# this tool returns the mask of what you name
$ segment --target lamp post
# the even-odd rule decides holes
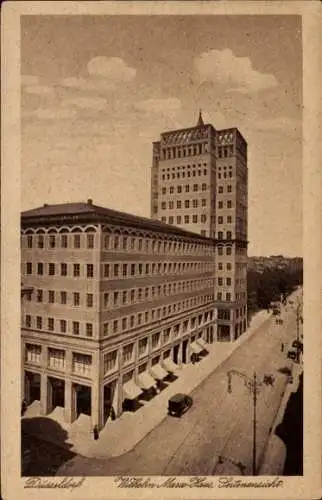
[[[256,451],[257,446],[256,439],[257,413],[256,414],[257,406],[257,395],[259,392],[260,388],[264,383],[267,384],[272,382],[272,376],[267,377],[266,375],[264,378],[264,382],[262,383],[258,380],[256,372],[254,372],[251,378],[245,374],[236,370],[231,370],[227,373],[228,379],[228,393],[231,393],[232,391],[231,383],[232,375],[237,375],[243,379],[246,387],[252,395],[253,408],[252,431],[253,440],[252,447],[252,475],[256,475]]]

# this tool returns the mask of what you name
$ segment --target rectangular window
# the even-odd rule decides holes
[[[189,208],[190,203],[189,200],[185,200],[185,208]]]
[[[227,208],[232,208],[232,202],[233,201],[229,200],[227,202]]]
[[[114,264],[113,269],[113,273],[114,277],[118,277],[119,273],[119,264]]]
[[[185,215],[184,217],[184,221],[185,223],[189,223],[189,215]]]
[[[28,248],[32,248],[33,244],[33,237],[32,235],[28,235],[27,238],[27,246]]]
[[[73,276],[76,277],[80,277],[80,264],[73,264]]]
[[[73,295],[73,305],[75,306],[79,306],[80,304],[80,293],[76,292],[74,292]]]
[[[223,201],[219,201],[218,204],[218,208],[221,209],[223,208]]]
[[[43,275],[43,263],[37,263],[37,274],[39,275]]]
[[[62,234],[61,237],[61,247],[63,248],[67,248],[68,246],[68,235],[66,234]]]
[[[36,319],[37,329],[42,329],[42,317],[38,316],[37,317]]]
[[[67,293],[64,291],[62,291],[60,292],[61,304],[66,304],[67,302]]]
[[[192,216],[192,221],[193,223],[197,223],[198,221],[198,214],[197,216],[196,214]]]
[[[202,207],[205,207],[206,205],[206,199],[202,199],[201,202]]]
[[[226,282],[229,287],[231,284],[231,278],[230,277],[226,279]]]
[[[207,218],[205,214],[202,214],[201,217],[201,222],[204,223],[205,223]]]
[[[118,320],[114,320],[113,323],[113,333],[117,333],[118,329]]]
[[[231,301],[231,293],[227,292],[226,295],[226,301]]]
[[[224,217],[220,216],[218,218],[218,224],[222,224],[223,222],[223,218]]]
[[[67,276],[67,264],[65,263],[61,263],[61,276]]]
[[[55,264],[53,263],[49,263],[49,274],[50,276],[54,276],[55,274]]]
[[[218,279],[218,285],[221,286],[223,285],[223,279],[224,278],[220,277]]]
[[[198,184],[194,184],[193,186],[193,190],[194,192],[198,191]]]
[[[61,333],[66,333],[67,329],[67,324],[66,320],[60,320],[60,329]]]
[[[217,300],[220,301],[222,300],[222,292],[218,292],[217,295]]]
[[[116,291],[113,293],[113,304],[116,305],[118,304],[119,293]]]
[[[74,372],[84,376],[90,376],[91,373],[91,369],[92,359],[91,355],[77,353],[73,353],[73,370]]]
[[[26,327],[29,328],[31,327],[31,317],[30,315],[26,315],[25,322]]]
[[[54,318],[48,318],[48,330],[50,331],[54,331]]]
[[[230,192],[228,193],[232,192],[232,185],[228,185],[227,188],[227,192]]]
[[[160,332],[153,334],[152,337],[152,349],[157,349],[159,347],[160,339]]]
[[[117,355],[117,351],[116,350],[114,351],[109,353],[104,356],[104,373],[110,372],[116,368]]]
[[[51,290],[50,289],[48,293],[49,295],[49,303],[55,303],[55,291]]]
[[[127,275],[127,264],[123,264],[122,269],[123,278],[124,277],[128,276]]]
[[[218,255],[223,255],[223,247],[218,247]]]
[[[87,307],[93,307],[93,294],[89,293],[87,295],[87,301],[86,299],[87,305]]]
[[[104,293],[104,307],[106,308],[108,306],[109,302],[109,295],[108,293]]]
[[[227,216],[227,223],[232,223],[232,216]]]
[[[131,276],[134,276],[135,274],[135,264],[131,264]]]
[[[93,264],[88,264],[86,265],[87,271],[87,277],[89,278],[93,278],[94,274],[94,268]]]
[[[56,244],[56,236],[54,235],[49,235],[49,247],[51,248],[55,248]]]
[[[193,208],[197,208],[198,206],[198,200],[194,199],[193,202]]]
[[[31,275],[32,273],[32,264],[31,262],[27,262],[26,265],[26,273],[27,275]]]
[[[80,328],[79,327],[79,322],[75,321],[73,321],[72,326],[72,331],[74,335],[79,335]]]
[[[122,304],[126,304],[127,300],[127,291],[123,291],[122,294]]]
[[[86,336],[88,337],[92,337],[93,335],[93,325],[90,323],[86,323]]]
[[[127,329],[127,318],[122,318],[122,329],[123,331]]]
[[[226,251],[226,255],[231,255],[232,251],[231,247],[227,247]]]
[[[39,289],[37,291],[36,298],[37,302],[43,302],[43,290]]]
[[[94,234],[87,234],[87,248],[89,249],[93,249],[94,247]]]
[[[114,249],[119,249],[119,236],[115,235],[114,238]]]
[[[104,277],[109,277],[109,271],[110,267],[109,269],[109,264],[104,264]]]
[[[170,225],[173,224],[173,216],[170,216],[169,219],[169,223]]]
[[[80,235],[76,234],[74,236],[74,248],[79,249],[80,247]]]
[[[148,339],[146,338],[139,340],[138,349],[139,356],[141,357],[145,355],[147,350],[148,343]]]
[[[181,216],[177,216],[177,224],[181,224],[182,219]]]
[[[38,235],[38,248],[42,248],[40,249],[44,248],[44,236],[42,235]]]

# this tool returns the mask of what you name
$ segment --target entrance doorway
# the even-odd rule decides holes
[[[104,386],[104,394],[103,398],[104,404],[104,424],[108,419],[114,420],[116,417],[115,412],[115,408],[113,407],[113,403],[115,395],[116,381],[114,381]]]
[[[173,351],[173,361],[175,364],[179,364],[179,352],[180,344],[176,344],[178,345],[174,346]]]
[[[91,388],[83,385],[76,384],[74,385],[76,396],[76,417],[77,419],[80,414],[84,414],[90,416],[91,416]]]
[[[32,403],[34,401],[40,401],[41,397],[41,388],[40,390],[41,383],[41,379],[40,374],[35,373],[27,371],[25,371],[25,399],[28,405]]]
[[[187,339],[183,341],[182,348],[182,362],[186,364],[187,362],[188,364],[188,339]]]
[[[53,409],[56,407],[64,407],[65,405],[65,384],[63,380],[51,377],[48,377],[48,382],[50,383],[51,389],[51,405],[50,405]]]
[[[230,341],[230,326],[228,325],[218,325],[218,341],[222,341],[225,342]]]

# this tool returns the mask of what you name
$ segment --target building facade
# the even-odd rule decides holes
[[[196,127],[162,133],[159,141],[153,143],[153,153],[151,177],[151,218],[214,239],[216,248],[215,255],[215,309],[217,317],[217,331],[218,341],[234,340],[247,329],[247,225],[248,189],[247,144],[237,128],[216,131],[212,125],[203,123],[201,113]]]
[[[118,212],[94,205],[91,199],[86,203],[48,205],[21,213],[21,270],[24,289],[29,290],[22,301],[22,363],[24,396],[27,402],[40,401],[41,413],[48,414],[56,407],[63,407],[66,422],[73,422],[81,414],[89,415],[93,424],[102,429],[110,415],[118,416],[132,402],[152,391],[158,392],[170,373],[174,373],[181,364],[190,362],[193,355],[198,355],[206,344],[216,341],[214,308],[215,272],[215,247],[212,239],[155,221]]]

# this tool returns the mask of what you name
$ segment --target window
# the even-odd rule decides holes
[[[131,362],[133,356],[133,352],[134,344],[129,344],[131,345],[124,346],[123,349],[123,363],[127,363]]]
[[[166,193],[166,189],[164,186],[162,189],[162,194],[165,195]]]
[[[42,329],[42,317],[38,316],[37,317],[36,319],[37,329]]]
[[[74,292],[73,295],[73,305],[75,306],[79,306],[80,304],[80,293],[78,292]]]
[[[232,223],[232,216],[227,216],[227,223]]]
[[[226,255],[231,255],[232,254],[232,250],[231,247],[227,247],[226,251]]]
[[[185,192],[189,192],[190,186],[189,185],[185,185]]]
[[[173,209],[174,207],[174,203],[175,202],[171,201],[169,203],[169,209]]]
[[[227,231],[226,236],[227,239],[230,240],[232,239],[232,232],[231,231]]]
[[[193,190],[194,192],[198,191],[198,184],[194,184],[193,186]]]
[[[55,275],[55,264],[53,263],[49,263],[49,275],[51,276]]]
[[[218,292],[217,295],[217,300],[220,301],[222,300],[222,292]]]
[[[223,233],[224,232],[220,231],[218,233],[218,239],[223,239]]]
[[[202,199],[201,202],[201,206],[204,207],[206,206],[206,199]]]
[[[223,264],[222,263],[218,263],[218,268],[219,270],[223,270]]]
[[[37,263],[37,274],[39,275],[43,275],[43,263]]]
[[[42,248],[40,249],[44,248],[44,236],[42,235],[38,235],[38,248]]]
[[[104,301],[104,307],[107,307],[109,303],[109,295],[108,293],[104,293],[103,299]]]
[[[89,249],[93,249],[94,247],[94,234],[87,234],[87,248]]]
[[[218,189],[218,193],[223,193],[223,186],[219,186]]]
[[[117,356],[117,352],[115,349],[115,351],[108,353],[105,355],[104,356],[104,373],[106,373],[115,369],[116,367]]]
[[[160,332],[153,334],[152,337],[152,349],[157,349],[159,345],[160,339]]]
[[[55,301],[55,292],[53,290],[49,290],[49,303],[54,303]]]
[[[218,279],[218,285],[221,286],[223,285],[223,279],[224,278],[220,277]]]
[[[26,265],[26,273],[27,275],[31,275],[32,273],[32,264],[31,262],[27,262]]]
[[[173,224],[174,220],[173,222],[173,216],[170,216],[169,219],[169,224]]]
[[[232,202],[233,201],[229,200],[227,202],[227,208],[232,208]]]
[[[182,204],[181,200],[177,200],[176,205],[178,209],[181,209],[182,205]]]
[[[103,328],[103,333],[104,337],[108,335],[109,333],[109,325],[108,323],[104,323]]]
[[[119,249],[119,236],[115,235],[114,238],[114,249]]]
[[[88,337],[92,337],[93,335],[93,325],[90,323],[86,323],[86,336]]]
[[[119,294],[116,290],[113,294],[113,304],[116,305],[118,304]]]
[[[79,335],[79,330],[80,330],[79,326],[79,322],[75,321],[73,321],[72,326],[72,331],[74,335]]]
[[[197,223],[198,221],[198,215],[193,215],[192,217],[192,221],[193,223]]]
[[[182,186],[177,186],[177,193],[181,193],[182,191]]]
[[[227,292],[226,295],[226,301],[231,301],[231,293]]]
[[[223,255],[223,247],[218,247],[218,255]]]
[[[113,269],[113,273],[114,277],[117,277],[119,273],[119,264],[114,264]]]
[[[68,246],[68,235],[66,234],[62,234],[61,237],[61,247],[63,248],[67,248]]]
[[[56,244],[56,236],[54,235],[49,235],[49,247],[51,248],[55,248]]]
[[[181,220],[182,220],[181,216],[177,216],[176,222],[178,223],[176,224],[181,224]]]
[[[41,357],[41,346],[29,344],[26,344],[25,349],[25,358],[26,362],[33,363],[40,363]]]
[[[189,204],[189,200],[185,200],[185,208],[189,208],[190,202]]]
[[[227,285],[230,286],[231,284],[231,279],[229,276],[226,280]]]
[[[125,289],[122,293],[122,304],[126,304],[127,300],[127,292]]]
[[[109,235],[105,235],[104,240],[104,245],[105,249],[108,249],[109,247],[110,242],[110,238]]]
[[[75,236],[74,234],[74,248],[79,249],[80,247],[80,235],[76,234]]]
[[[174,188],[175,187],[171,186],[169,191],[171,195],[172,194],[174,193]]]
[[[91,371],[92,358],[90,355],[78,353],[73,353],[73,370],[74,372],[84,376],[89,376]]]
[[[127,248],[127,237],[125,236],[123,237],[122,246],[123,250],[126,250]]]
[[[80,264],[73,264],[73,276],[76,277],[80,277]]]
[[[48,318],[48,330],[50,331],[54,331],[54,318]]]
[[[207,218],[205,214],[202,214],[201,217],[201,222],[204,223],[205,223]]]
[[[67,292],[63,291],[61,291],[60,294],[61,304],[66,304],[67,302]]]
[[[67,264],[65,263],[61,263],[61,276],[67,276]]]
[[[197,208],[198,206],[198,200],[195,200],[195,198],[192,202],[193,208]]]
[[[162,216],[161,218],[161,222],[164,223],[166,223],[166,217]]]
[[[228,185],[227,187],[227,191],[228,193],[232,192],[232,185]]]
[[[88,264],[86,265],[87,269],[87,277],[89,278],[93,278],[94,272],[94,268],[93,264]]]
[[[218,204],[218,208],[221,209],[223,208],[223,201],[219,201]]]
[[[131,264],[131,276],[134,276],[135,274],[135,264]]]
[[[161,205],[161,209],[165,210],[166,208],[166,202],[162,202]]]
[[[208,184],[204,183],[202,185],[202,191],[206,191],[207,187],[207,185]]]
[[[66,333],[67,329],[67,324],[66,320],[60,320],[60,329],[61,333]]]
[[[87,307],[93,307],[93,294],[89,293],[87,293],[87,300],[86,298]]]
[[[138,353],[140,357],[144,356],[147,350],[148,340],[149,339],[145,338],[139,340],[138,349]]]
[[[110,270],[109,264],[104,264],[104,277],[109,277],[109,268]]]
[[[43,290],[39,289],[38,288],[36,298],[37,302],[43,302]]]
[[[123,331],[127,329],[127,318],[123,318],[122,321],[122,329]]]
[[[224,217],[220,216],[218,218],[218,224],[222,224],[223,222],[223,218]]]
[[[27,246],[28,248],[32,248],[33,238],[33,236],[32,235],[28,235],[27,238]]]
[[[31,317],[30,315],[26,315],[25,322],[26,327],[29,328],[31,327]]]

